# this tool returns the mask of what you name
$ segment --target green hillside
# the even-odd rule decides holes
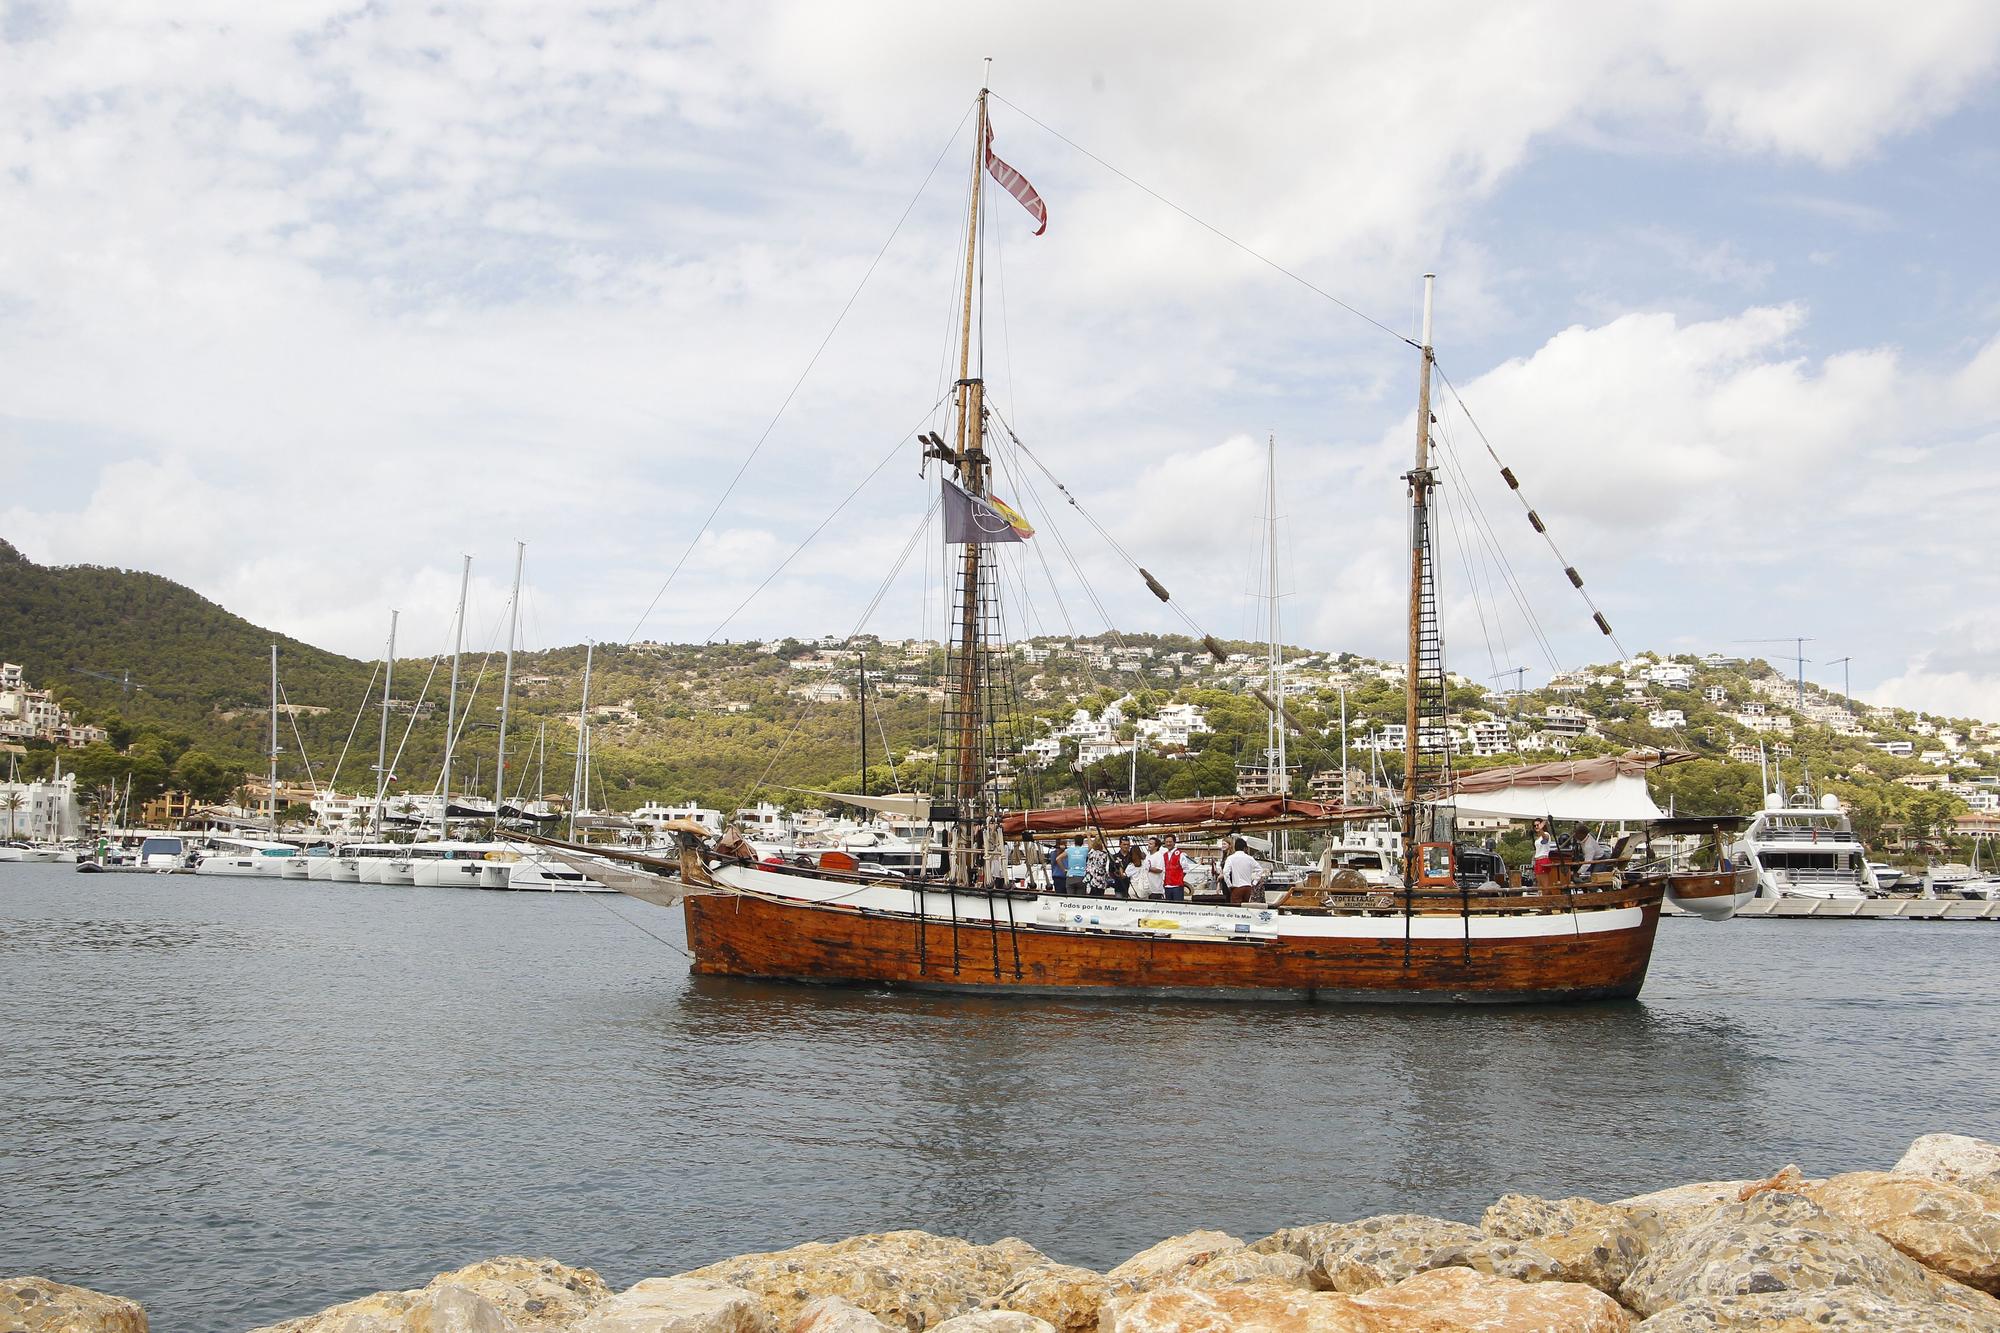
[[[0,659],[22,663],[31,686],[51,689],[83,720],[107,727],[114,742],[63,755],[89,789],[130,777],[137,795],[180,786],[217,801],[264,762],[269,644],[278,643],[284,696],[299,714],[282,728],[281,777],[337,785],[348,793],[371,791],[379,720],[378,668],[261,629],[166,578],[99,566],[40,567],[0,542]],[[1766,745],[1775,772],[1841,797],[1870,841],[1949,839],[1956,816],[2000,791],[2000,727],[1854,704],[1813,685],[1798,690],[1761,661],[1644,654],[1627,662],[1580,668],[1514,699],[1459,677],[1450,687],[1451,729],[1465,741],[1459,767],[1662,748],[1693,750],[1702,761],[1662,771],[1654,789],[1681,812],[1746,813],[1760,800],[1759,743]],[[943,654],[937,645],[863,638],[850,641],[602,645],[596,649],[591,691],[595,761],[590,804],[611,810],[692,799],[725,810],[758,797],[796,804],[808,799],[786,788],[858,789],[860,654],[869,661],[869,788],[923,789],[935,751]],[[1020,796],[1036,803],[1075,800],[1083,783],[1107,798],[1123,797],[1135,779],[1129,752],[1073,770],[1083,739],[1069,725],[1079,709],[1099,720],[1098,744],[1123,744],[1172,704],[1197,709],[1206,725],[1180,742],[1141,746],[1137,795],[1151,799],[1232,793],[1239,763],[1257,763],[1266,742],[1266,709],[1250,694],[1264,674],[1262,646],[1226,642],[1221,662],[1196,641],[1171,635],[1031,640],[1009,657],[1023,704],[1022,737],[1057,741],[1054,761],[1020,765]],[[1348,718],[1348,760],[1364,788],[1371,770],[1399,771],[1400,751],[1371,756],[1370,740],[1405,717],[1400,671],[1351,654],[1288,649],[1287,708],[1304,729],[1288,741],[1296,791],[1341,762],[1340,716]],[[568,647],[516,654],[508,794],[569,793],[585,650]],[[407,659],[396,663],[390,746],[396,794],[435,791],[443,754],[446,664]],[[466,658],[455,790],[492,792],[501,661],[494,655]],[[27,757],[29,773],[47,772],[57,756],[45,747]]]

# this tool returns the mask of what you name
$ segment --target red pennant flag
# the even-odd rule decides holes
[[[1033,235],[1039,236],[1046,231],[1048,216],[1047,206],[1033,186],[1015,169],[995,155],[992,149],[993,132],[989,122],[986,128],[985,162],[987,170],[994,180],[1020,203],[1040,223]]]

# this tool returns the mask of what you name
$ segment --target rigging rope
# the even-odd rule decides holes
[[[933,404],[912,428],[896,441],[882,458],[862,479],[793,549],[729,614],[707,637],[705,644],[712,644],[725,628],[800,554],[813,542],[816,538],[874,479],[909,441],[913,439],[937,405]]]
[[[913,195],[820,343],[788,391],[778,408],[694,535],[626,639],[628,644],[634,640],[769,438],[786,410],[830,343],[918,202],[976,106],[976,100],[962,116]]]
[[[343,746],[329,781],[329,791],[337,788],[339,771],[343,765],[353,739],[358,730],[360,719],[366,713],[369,699],[375,684],[381,673],[381,665],[378,661],[372,673],[370,681],[364,691],[364,696],[358,709],[346,741]]]
[[[1311,282],[1302,276],[1232,236],[1119,169],[1103,158],[1054,129],[1002,95],[994,91],[991,95],[1046,132],[1170,209],[1210,232],[1222,240],[1361,320],[1412,348],[1420,347],[1417,342]]]
[[[1561,669],[1556,653],[1492,525],[1447,433],[1441,432],[1432,437],[1438,445],[1438,454],[1453,477],[1476,518],[1474,530],[1482,545],[1502,569],[1505,582],[1530,631],[1553,671]]]
[[[280,681],[279,688],[279,697],[286,711],[305,770],[309,786],[317,793],[319,789],[313,774],[311,763],[298,727],[296,713],[291,707],[287,693]]]
[[[1566,576],[1590,609],[1593,620],[1604,636],[1609,637],[1623,658],[1630,655],[1585,587],[1581,576],[1557,546],[1545,523],[1526,498],[1514,473],[1499,458],[1495,449],[1443,369],[1438,367],[1438,376],[1476,434],[1505,481],[1522,505],[1531,525],[1544,539],[1562,567]]]

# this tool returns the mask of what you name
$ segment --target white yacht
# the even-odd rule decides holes
[[[1347,869],[1355,872],[1372,888],[1401,890],[1402,886],[1400,831],[1372,826],[1365,828],[1350,828],[1344,831],[1320,853],[1319,867],[1326,879]]]
[[[294,860],[300,860],[297,847],[281,842],[219,836],[213,840],[217,845],[215,849],[198,855],[194,869],[200,875],[275,878],[283,877],[286,869]]]
[[[145,836],[137,853],[135,865],[140,869],[164,872],[176,871],[184,868],[188,850],[186,842],[182,837],[161,834]]]
[[[22,840],[0,842],[0,862],[53,862],[59,859],[55,849],[37,847]]]
[[[1905,878],[1904,871],[1886,862],[1869,861],[1868,868],[1874,877],[1878,892],[1887,893],[1898,887]]]
[[[344,843],[332,855],[310,857],[310,879],[400,886],[476,888],[494,890],[575,892],[613,892],[608,887],[568,864],[536,854],[533,848],[510,842],[435,841],[411,843]]]
[[[1869,865],[1866,850],[1836,798],[1829,794],[1815,802],[1809,788],[1801,786],[1788,798],[1781,792],[1767,793],[1764,806],[1730,850],[1731,859],[1757,870],[1759,898],[1798,897],[1826,899],[1860,899],[1877,892],[1877,881]]]

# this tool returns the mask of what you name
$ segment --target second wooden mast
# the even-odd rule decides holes
[[[1431,565],[1430,498],[1435,482],[1430,465],[1431,383],[1434,354],[1432,343],[1432,306],[1434,274],[1424,276],[1415,466],[1408,476],[1411,500],[1409,609],[1404,783],[1403,854],[1406,887],[1414,882],[1420,842],[1427,840],[1431,829],[1419,809],[1420,755],[1427,722],[1440,727],[1443,719],[1427,719],[1423,699],[1429,673],[1442,677],[1441,649]]]
[[[953,776],[951,879],[958,884],[973,884],[977,876],[979,836],[985,782],[981,676],[981,544],[969,541],[964,546],[958,628],[957,697],[953,718],[956,770]],[[978,96],[972,165],[960,337],[960,373],[956,383],[958,416],[953,460],[961,487],[976,499],[985,499],[988,488],[988,459],[983,447],[983,379],[973,375],[973,309],[982,224],[982,189],[988,129],[988,91],[983,87]]]

